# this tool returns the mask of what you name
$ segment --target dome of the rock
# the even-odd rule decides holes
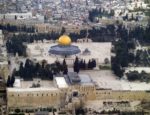
[[[60,36],[60,38],[58,39],[58,43],[61,45],[70,45],[71,43],[71,38],[70,37],[66,35],[64,35]]]
[[[77,54],[81,52],[79,48],[77,47],[79,46],[71,45],[71,38],[70,37],[66,35],[62,35],[58,40],[58,45],[51,46],[51,47],[49,51],[50,54],[58,55],[67,56],[73,55]]]

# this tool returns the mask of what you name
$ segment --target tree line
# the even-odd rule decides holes
[[[25,63],[21,62],[20,63],[19,68],[17,71],[15,68],[12,74],[12,76],[8,76],[7,83],[7,87],[13,87],[15,80],[15,76],[20,76],[20,78],[24,78],[23,79],[28,81],[29,80],[33,80],[33,78],[41,78],[43,80],[53,80],[55,74],[56,75],[61,75],[59,74],[67,75],[68,73],[68,66],[65,59],[64,59],[62,63],[61,63],[57,60],[53,63],[52,64],[48,64],[46,60],[42,60],[41,62],[36,62],[36,63],[29,59],[26,59]],[[78,57],[76,57],[74,64],[74,72],[80,73],[78,72],[82,69],[94,69],[92,68],[96,67],[96,61],[94,59],[90,60],[89,61],[86,65],[85,61],[81,60],[79,61]],[[34,86],[35,87],[36,87],[35,83]]]
[[[25,63],[21,62],[20,63],[19,68],[17,71],[15,68],[12,74],[12,76],[8,76],[7,83],[7,87],[13,87],[15,80],[15,76],[19,76],[20,78],[24,78],[23,79],[28,81],[29,80],[33,80],[33,78],[41,78],[43,80],[53,80],[53,76],[58,74],[63,73],[64,75],[68,73],[68,67],[64,58],[62,65],[59,61],[55,61],[54,63],[50,64],[48,64],[46,60],[44,60],[40,63],[41,62],[36,62],[36,63],[29,59],[26,59]],[[35,85],[34,86],[35,88]]]
[[[138,81],[145,82],[149,83],[150,81],[150,74],[145,72],[146,71],[142,71],[141,73],[137,71],[131,71],[127,73],[126,72],[127,78],[129,81]]]
[[[79,73],[80,70],[89,70],[90,68],[90,70],[96,67],[96,60],[94,59],[89,60],[88,63],[84,62],[86,61],[82,59],[80,60],[77,58],[79,57],[76,57],[73,68],[75,70],[73,71]]]
[[[4,31],[11,32],[21,32],[34,33],[35,32],[35,28],[33,26],[27,27],[26,25],[20,26],[13,25],[9,24],[0,24],[0,29]]]
[[[133,49],[134,51],[136,43],[134,42],[138,40],[142,45],[145,44],[147,45],[150,44],[150,38],[149,40],[150,34],[150,24],[145,28],[138,26],[132,29],[128,28],[121,24],[114,25],[116,24],[110,24],[112,25],[108,25],[105,27],[98,28],[94,27],[92,29],[88,30],[89,36],[87,36],[93,40],[93,41],[98,42],[112,42],[114,46],[114,54],[115,52],[116,56],[112,57],[112,60],[111,65],[112,63],[112,69],[116,75],[120,77],[123,76],[123,72],[125,67],[126,67],[131,63],[136,63],[135,59],[136,61],[137,59],[137,63],[139,62],[138,59],[138,52],[135,56],[132,51]],[[42,34],[23,34],[15,35],[9,38],[6,43],[8,53],[12,53],[14,54],[18,53],[21,57],[21,55],[25,55],[26,49],[26,48],[23,43],[25,42],[27,43],[31,43],[35,40],[39,40],[43,41],[45,39],[49,40],[51,39],[55,40],[59,38],[63,33],[51,32],[52,33]],[[78,39],[83,38],[86,36],[87,32],[87,30],[81,30],[80,33],[70,33],[70,35],[69,35],[72,39],[72,41],[76,41]]]
[[[117,35],[118,37],[119,35],[119,39],[113,42],[114,46],[113,52],[115,53],[115,57],[114,55],[111,60],[112,69],[115,74],[121,78],[123,76],[124,72],[124,68],[129,66],[129,64],[131,64],[135,66],[139,66],[143,65],[145,66],[149,66],[149,59],[148,55],[146,51],[141,51],[139,50],[134,53],[134,50],[136,46],[136,41],[138,41],[143,45],[148,45],[150,42],[149,36],[150,30],[150,26],[148,25],[145,29],[141,27],[137,27],[132,30],[128,30],[122,26],[118,26]]]
[[[114,10],[112,10],[109,12],[105,10],[100,8],[99,9],[95,8],[97,9],[91,9],[93,10],[89,11],[89,15],[88,19],[92,22],[96,22],[97,20],[96,21],[97,16],[98,18],[102,18],[103,16],[107,17],[111,17],[114,16],[115,13]]]

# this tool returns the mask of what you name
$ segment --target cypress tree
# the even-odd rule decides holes
[[[8,76],[7,83],[7,87],[10,87],[11,85],[11,80],[10,76]]]
[[[80,69],[80,67],[78,57],[76,57],[74,64],[74,72],[75,72],[79,73]]]

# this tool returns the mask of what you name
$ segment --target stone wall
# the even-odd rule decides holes
[[[90,85],[86,84],[84,85],[76,85],[72,86],[72,89],[77,90],[81,96],[82,95],[85,99],[85,101],[90,100],[95,100],[96,98],[96,94],[95,90],[96,92],[94,85],[88,84]]]
[[[138,100],[145,100],[150,101],[150,92],[148,91],[119,91],[105,90],[96,90],[96,99],[101,100],[109,99],[122,100],[131,100],[129,101]]]
[[[97,100],[111,100],[130,101],[140,100],[139,101],[145,100],[150,101],[150,91],[117,91],[111,90],[95,89],[94,85],[88,84],[83,85],[75,85],[71,86],[67,89],[59,89],[55,88],[58,90],[44,90],[34,91],[34,89],[31,93],[31,91],[21,91],[21,88],[20,91],[15,91],[7,90],[7,99],[8,108],[18,108],[16,107],[23,108],[30,107],[31,110],[31,108],[48,107],[55,107],[64,106],[66,98],[68,94],[72,94],[72,92],[77,91],[79,94],[79,99],[80,97],[84,104],[85,103],[88,101]]]
[[[35,91],[31,92],[27,91],[20,92],[14,91],[7,91],[7,99],[8,99],[7,101],[8,107],[13,108],[15,108],[20,107],[18,108],[29,107],[33,108],[40,107],[47,107],[58,106],[60,103],[60,94],[59,90],[52,90],[50,91]]]

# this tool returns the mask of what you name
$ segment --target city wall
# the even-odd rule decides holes
[[[109,99],[116,100],[126,100],[133,101],[138,100],[142,101],[143,100],[150,101],[150,91],[119,91],[105,90],[96,90],[96,99],[99,100],[105,100]]]
[[[18,108],[29,107],[33,108],[44,107],[51,107],[56,106],[60,104],[60,94],[59,90],[53,90],[49,91],[25,91],[21,92],[13,91],[7,91],[7,101],[8,107],[15,108],[20,107]]]
[[[74,85],[76,86],[72,86],[67,89],[63,90],[62,89],[46,91],[31,91],[33,92],[23,91],[19,92],[15,91],[7,91],[7,99],[8,108],[18,108],[16,107],[23,108],[28,107],[32,108],[47,107],[58,107],[64,103],[65,103],[66,97],[67,95],[72,93],[74,91],[78,91],[80,96],[79,95],[79,99],[81,96],[83,100],[83,103],[86,103],[87,101],[98,100],[108,100],[127,101],[136,101],[136,100],[140,101],[144,100],[146,101],[150,101],[150,91],[118,91],[99,89],[95,89],[95,87],[91,85],[85,85],[79,86],[81,85]]]

